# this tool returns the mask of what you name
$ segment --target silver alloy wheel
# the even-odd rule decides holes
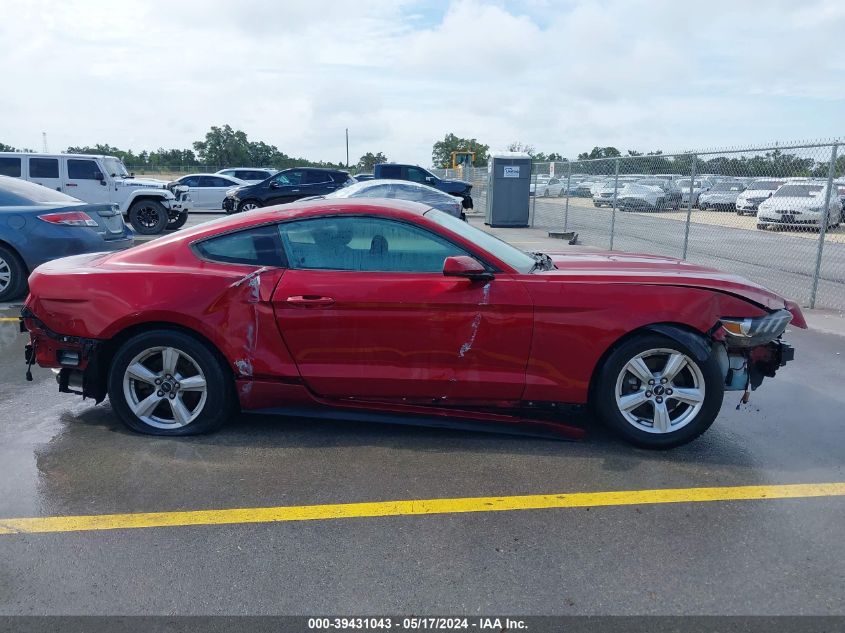
[[[241,208],[244,211],[250,211],[260,207],[256,204],[251,202],[247,202],[242,205]]]
[[[194,421],[204,408],[207,398],[207,385],[205,376],[197,362],[185,352],[172,347],[152,347],[138,354],[128,365],[123,376],[123,390],[127,405],[137,418],[146,424],[155,428],[168,429],[183,427]]]
[[[645,351],[632,358],[621,370],[616,380],[615,395],[617,408],[627,422],[639,430],[656,434],[663,434],[677,431],[692,422],[703,408],[705,397],[705,382],[701,370],[693,360],[675,349],[658,348]]]
[[[8,288],[12,281],[11,276],[11,268],[8,262],[0,256],[0,292],[4,291]]]

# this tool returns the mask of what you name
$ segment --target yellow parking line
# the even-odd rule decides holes
[[[251,508],[121,514],[0,519],[0,534],[69,532],[137,528],[260,523],[440,514],[655,504],[746,500],[761,500],[845,496],[845,483],[804,484],[645,490],[495,497],[455,498]]]
[[[0,317],[0,322],[11,322],[13,321],[18,322],[20,318],[16,317]]]

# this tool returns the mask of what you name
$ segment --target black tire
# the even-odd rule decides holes
[[[764,223],[757,223],[756,228],[759,230],[763,230],[767,229],[768,225]]]
[[[170,219],[167,225],[166,230],[177,230],[184,226],[187,221],[188,217],[188,211],[180,211],[175,217]]]
[[[251,208],[260,208],[262,205],[258,200],[251,199],[245,200],[239,203],[237,208],[237,212],[240,213],[251,210],[246,208],[251,205],[256,205]]]
[[[143,199],[133,203],[129,210],[129,220],[131,225],[136,232],[143,235],[153,235],[162,233],[168,225],[170,218],[167,210],[160,202],[150,199]]]
[[[718,362],[712,354],[705,362],[695,360],[695,354],[684,345],[668,337],[656,334],[645,333],[627,340],[612,351],[599,371],[593,394],[593,406],[602,421],[628,442],[642,448],[657,449],[667,449],[685,444],[695,439],[708,429],[718,415],[724,395],[724,379]],[[617,404],[617,382],[621,381],[622,388],[629,388],[630,384],[625,380],[639,382],[632,374],[622,372],[628,363],[639,355],[658,350],[666,350],[683,354],[687,363],[677,376],[664,387],[658,383],[652,391],[645,391],[651,400],[628,413],[634,417],[646,416],[648,411],[656,412],[655,400],[662,402],[669,418],[674,412],[679,428],[662,432],[652,432],[645,430],[646,424],[636,425],[625,417]],[[673,398],[669,388],[680,389],[674,380],[699,382],[703,384],[704,393],[700,408],[696,411],[695,407]],[[654,358],[658,363],[655,372],[664,369],[658,354]],[[636,390],[648,389],[647,385],[640,382]],[[658,386],[665,401],[661,401],[656,394]],[[690,420],[683,422],[683,416],[686,411],[689,415]],[[657,426],[656,420],[651,428]]]
[[[150,435],[181,436],[211,432],[221,427],[235,410],[236,400],[232,377],[222,358],[199,339],[187,333],[173,330],[152,330],[134,336],[121,345],[114,356],[109,370],[108,391],[111,404],[120,419],[133,431]],[[198,375],[205,380],[205,396],[197,395],[196,391],[182,391],[178,386],[174,388],[161,367],[164,363],[155,364],[155,350],[148,362],[143,360],[143,355],[157,348],[168,348],[177,350],[181,355],[172,376],[175,381],[188,379],[180,373],[187,367],[186,376],[193,369],[199,370]],[[133,412],[124,387],[124,378],[130,364],[136,363],[139,357],[158,379],[167,382],[170,389],[134,379],[127,387],[131,396],[140,401],[148,394],[157,396],[156,405],[147,416],[153,422],[147,422]],[[195,418],[180,427],[176,423],[177,418],[172,403],[174,397],[162,397],[156,395],[175,392],[174,396]],[[172,426],[167,423],[168,413],[173,422]]]
[[[27,289],[27,270],[25,265],[21,259],[15,251],[8,247],[0,245],[0,301],[6,301],[17,298],[25,293]]]

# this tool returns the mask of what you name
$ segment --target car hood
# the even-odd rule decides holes
[[[120,186],[132,188],[167,188],[169,181],[147,178],[122,178],[117,180],[117,184]]]
[[[534,274],[552,276],[566,281],[599,280],[609,283],[679,286],[701,288],[730,294],[772,310],[786,308],[786,300],[775,293],[742,277],[675,258],[652,255],[611,252],[592,251],[582,252],[548,253],[558,269]]]
[[[760,205],[762,209],[771,210],[808,210],[812,208],[816,209],[824,206],[824,200],[818,197],[795,197],[789,196],[787,197],[773,197],[766,200]]]
[[[738,195],[739,197],[744,199],[755,198],[766,198],[770,197],[773,192],[772,190],[753,190],[747,189]]]

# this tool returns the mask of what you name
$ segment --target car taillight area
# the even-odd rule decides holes
[[[25,350],[25,359],[29,366],[35,364],[47,368],[62,368],[85,369],[92,354],[99,343],[99,340],[62,334],[54,331],[47,327],[29,308],[24,307],[21,312],[21,330],[29,333],[30,341]]]
[[[70,226],[97,227],[98,224],[88,213],[80,211],[72,211],[70,212],[59,212],[43,214],[36,217],[41,220],[52,224]]]

